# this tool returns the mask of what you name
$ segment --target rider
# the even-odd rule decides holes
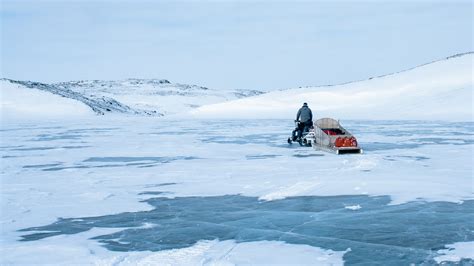
[[[298,130],[298,139],[301,139],[303,133],[308,131],[311,126],[313,125],[312,118],[312,112],[307,103],[304,103],[302,107],[298,110],[295,122],[299,121],[302,125],[303,129]]]

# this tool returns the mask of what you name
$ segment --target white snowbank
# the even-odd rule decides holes
[[[36,89],[27,88],[27,87],[4,80],[0,80],[0,112],[2,121],[9,120],[32,120],[38,118],[50,119],[63,118],[74,118],[94,115],[94,113],[89,107],[78,101]]]
[[[346,119],[416,120],[420,119],[466,121],[471,121],[473,117],[473,63],[474,54],[470,53],[425,65],[411,70],[368,80],[333,86],[311,87],[278,91],[239,100],[203,106],[190,112],[197,118],[295,118],[296,111],[304,102],[308,102],[316,117],[331,117]]]
[[[433,258],[435,259],[437,263],[446,262],[458,262],[462,259],[473,259],[474,261],[474,242],[458,242],[446,246],[448,249],[439,250],[438,252],[440,256]]]

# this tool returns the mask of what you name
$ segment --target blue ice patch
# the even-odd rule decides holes
[[[130,212],[94,217],[84,217],[60,219],[53,224],[19,230],[28,233],[22,236],[21,241],[33,241],[59,235],[76,234],[95,228],[124,228],[119,232],[93,237],[108,249],[115,251],[156,251],[189,247],[201,240],[234,240],[238,242],[267,241],[282,241],[292,244],[304,244],[339,251],[352,249],[343,256],[347,265],[384,265],[435,264],[433,258],[438,250],[445,248],[446,244],[457,242],[474,240],[474,201],[466,201],[462,204],[443,202],[414,202],[398,205],[386,205],[391,201],[388,196],[371,197],[367,196],[342,196],[322,197],[310,196],[294,197],[273,201],[259,201],[258,198],[238,195],[225,196],[202,197],[154,198],[146,200],[155,209],[148,211]],[[361,209],[351,210],[344,207],[360,205]],[[144,223],[157,225],[150,227],[143,227]],[[465,263],[473,263],[464,259]]]

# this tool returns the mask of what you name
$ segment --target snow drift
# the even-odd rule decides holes
[[[234,101],[203,106],[192,111],[193,116],[204,118],[293,118],[303,102],[308,102],[314,113],[317,117],[333,117],[341,119],[420,120],[426,119],[437,120],[471,121],[473,117],[472,103],[473,99],[473,52],[453,56],[407,70],[366,80],[337,85],[299,88],[277,91]]]

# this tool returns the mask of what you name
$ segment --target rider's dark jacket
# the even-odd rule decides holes
[[[312,121],[312,112],[310,108],[308,106],[304,105],[298,110],[296,119],[298,122],[298,120],[302,122],[307,122]]]

